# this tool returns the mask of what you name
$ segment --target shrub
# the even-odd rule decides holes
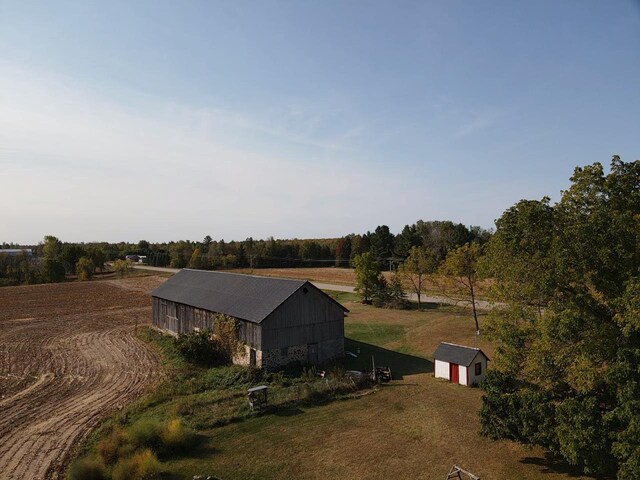
[[[180,334],[176,339],[176,346],[184,358],[190,362],[203,365],[212,365],[223,362],[218,350],[216,343],[213,341],[211,332],[207,330],[197,332],[196,331],[185,334]]]
[[[149,449],[145,449],[138,452],[131,457],[120,460],[115,466],[112,472],[112,480],[153,480],[159,478],[161,469],[160,464],[155,454]]]
[[[134,450],[142,448],[151,448],[157,451],[161,448],[162,444],[161,434],[163,427],[160,421],[153,419],[142,419],[130,426],[127,430],[127,435],[129,442]]]
[[[182,421],[179,419],[168,420],[161,433],[162,446],[162,450],[165,454],[177,452],[183,450],[192,445],[195,438],[195,434],[193,430],[183,425]]]
[[[114,269],[117,274],[121,277],[123,277],[127,274],[128,274],[131,268],[131,267],[128,261],[124,260],[116,260],[114,263]]]
[[[149,449],[145,449],[133,455],[132,461],[138,478],[148,480],[158,478],[161,469],[160,464],[155,454]]]
[[[68,476],[69,480],[103,480],[107,478],[105,466],[98,458],[84,458],[76,461],[70,466]]]
[[[90,258],[83,256],[78,261],[76,264],[76,270],[78,277],[78,279],[82,281],[89,280],[93,277],[95,268],[93,263]]]
[[[207,366],[226,364],[231,363],[234,357],[240,350],[241,344],[238,339],[237,324],[234,319],[225,315],[218,314],[214,318],[215,333],[208,330],[191,332],[186,334],[180,334],[176,340],[176,345],[184,358],[191,362]]]
[[[123,455],[123,451],[127,442],[127,438],[125,432],[121,429],[116,427],[111,432],[108,437],[105,438],[98,443],[96,448],[98,453],[106,465],[112,465]]]

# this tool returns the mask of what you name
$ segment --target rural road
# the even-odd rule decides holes
[[[466,300],[460,300],[443,296],[438,296],[422,295],[420,300],[424,303],[437,303],[451,305],[470,306],[470,302]],[[311,283],[319,289],[351,293],[355,290],[353,286],[341,285],[311,281]],[[181,269],[164,267],[156,267],[144,265],[134,265],[133,268],[141,270],[145,270],[168,273],[176,273]],[[476,300],[476,309],[489,310],[493,307],[490,302],[482,300]],[[417,302],[417,295],[414,293],[406,292],[408,300]]]

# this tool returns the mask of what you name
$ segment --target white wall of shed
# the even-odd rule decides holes
[[[443,378],[449,380],[450,378],[450,370],[449,363],[439,360],[435,360],[435,368],[434,370],[436,378]]]
[[[479,351],[474,358],[472,362],[468,368],[469,376],[469,385],[478,384],[484,379],[486,375],[487,363],[487,358]],[[482,366],[481,375],[475,376],[475,364],[480,362]]]
[[[457,382],[461,385],[468,385],[468,368],[463,365],[459,365],[458,370],[459,368],[459,382]]]

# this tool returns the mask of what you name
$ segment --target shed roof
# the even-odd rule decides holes
[[[445,342],[441,342],[434,353],[434,359],[446,362],[465,366],[469,366],[480,351],[489,361],[489,359],[481,349]]]
[[[299,289],[306,285],[319,291],[326,296],[327,300],[335,303],[345,311],[349,311],[333,299],[307,281],[265,277],[224,272],[182,269],[153,291],[152,296],[210,311],[221,313],[240,319],[252,322],[259,323],[275,310]]]

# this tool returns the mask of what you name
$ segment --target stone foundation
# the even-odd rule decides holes
[[[281,349],[273,349],[264,351],[256,350],[256,367],[263,368],[271,370],[279,368],[293,362],[299,362],[303,364],[309,364],[309,345],[305,344],[286,347]],[[321,364],[335,359],[344,357],[344,339],[337,339],[321,342],[316,344],[317,354],[317,363]],[[233,359],[234,364],[246,366],[250,366],[250,355],[251,347],[245,344],[243,347]]]
[[[268,369],[276,369],[293,362],[298,361],[304,364],[307,362],[308,349],[307,345],[300,345],[283,348],[284,349],[273,349],[264,352],[262,358],[262,367]]]

